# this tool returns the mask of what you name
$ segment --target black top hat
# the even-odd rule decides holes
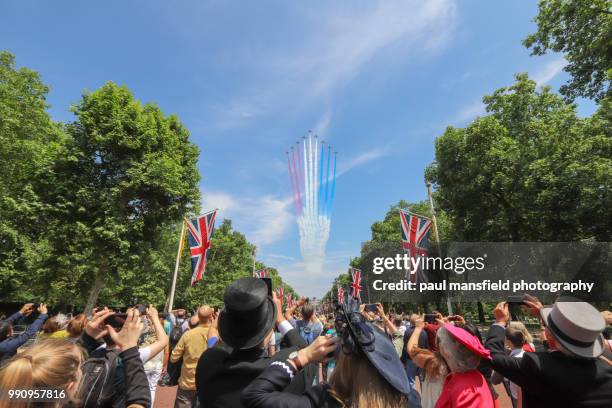
[[[267,294],[267,286],[260,278],[245,277],[232,282],[227,288],[224,295],[224,307],[219,316],[219,330],[222,341],[235,349],[247,349],[254,348],[264,340],[266,336],[274,326],[277,312],[272,299]]]
[[[411,389],[402,364],[391,341],[387,335],[367,321],[363,315],[358,311],[360,305],[350,296],[346,296],[342,305],[337,305],[336,328],[342,338],[342,350],[345,354],[362,353],[367,358],[380,374],[391,386],[404,395],[408,395]]]

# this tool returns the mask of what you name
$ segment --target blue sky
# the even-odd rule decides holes
[[[513,73],[526,71],[541,85],[549,85],[556,89],[566,80],[562,55],[531,57],[520,41],[535,28],[536,2],[468,0],[313,2],[262,1],[256,2],[216,1],[132,1],[80,2],[13,1],[0,4],[0,47],[15,53],[18,65],[36,69],[50,87],[50,111],[55,120],[70,121],[69,106],[77,101],[84,90],[93,90],[110,80],[127,85],[141,101],[155,101],[165,113],[177,113],[201,150],[199,165],[204,208],[221,208],[219,216],[232,218],[235,227],[258,245],[258,259],[278,268],[283,278],[304,295],[322,296],[335,276],[346,270],[350,258],[359,254],[360,243],[369,238],[371,223],[382,218],[390,206],[401,199],[414,201],[426,198],[422,169],[433,160],[433,141],[448,125],[463,126],[482,112],[481,97],[513,82]],[[304,276],[285,160],[285,150],[311,128],[337,149],[339,172],[325,272],[316,276]],[[593,103],[581,101],[580,114],[592,114]]]

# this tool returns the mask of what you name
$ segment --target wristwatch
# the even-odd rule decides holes
[[[289,354],[288,359],[292,361],[298,371],[302,369],[303,367],[299,359],[297,351],[294,351]]]

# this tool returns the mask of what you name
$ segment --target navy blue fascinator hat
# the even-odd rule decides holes
[[[402,364],[389,337],[369,322],[365,318],[359,311],[359,303],[350,296],[345,296],[344,303],[336,305],[336,317],[335,324],[337,333],[342,339],[342,352],[346,354],[363,353],[383,378],[394,388],[403,394],[408,395],[410,391],[410,386]]]

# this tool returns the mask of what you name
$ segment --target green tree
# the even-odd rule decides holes
[[[26,68],[16,69],[14,56],[4,50],[0,55],[0,164],[0,245],[0,293],[10,295],[14,300],[23,301],[33,299],[34,293],[29,283],[31,277],[28,272],[33,264],[45,254],[44,229],[44,204],[41,200],[40,191],[46,187],[42,179],[49,172],[59,153],[61,145],[65,139],[59,124],[53,122],[47,112],[46,96],[50,89],[42,82],[38,73]]]
[[[566,102],[547,88],[537,91],[535,82],[529,80],[526,74],[519,74],[515,85],[499,89],[483,99],[488,115],[477,119],[465,128],[448,128],[435,142],[435,161],[427,170],[428,177],[437,187],[438,205],[449,215],[456,240],[471,241],[568,241],[591,238],[602,241],[611,240],[611,223],[609,209],[611,205],[612,143],[610,123],[610,102],[606,98],[593,118],[583,119],[577,117],[574,105]]]
[[[184,250],[177,284],[176,299],[175,304],[191,308],[204,304],[223,306],[223,297],[225,290],[230,283],[242,277],[251,277],[253,273],[253,253],[255,246],[249,242],[243,234],[233,229],[231,220],[225,218],[222,223],[215,229],[208,255],[208,261],[204,278],[193,286],[190,285],[191,269],[188,251]],[[275,268],[267,267],[275,289],[283,285],[286,294],[291,292],[294,297],[298,296],[292,287],[284,282]],[[256,270],[267,266],[260,262],[256,262]]]
[[[65,126],[69,137],[62,159],[57,161],[47,180],[51,187],[47,199],[50,204],[51,256],[39,277],[55,283],[65,280],[66,285],[75,287],[80,295],[89,292],[88,307],[94,305],[105,284],[121,285],[126,270],[145,277],[154,253],[159,248],[164,230],[182,219],[187,212],[196,210],[199,202],[199,173],[196,166],[198,148],[189,141],[189,133],[175,115],[165,116],[155,104],[141,105],[126,87],[121,87],[109,82],[96,91],[83,95],[82,100],[72,109],[78,120]],[[63,285],[57,289],[52,286],[50,291],[65,294],[67,288]]]
[[[560,88],[560,92],[570,99],[580,96],[600,100],[609,93],[612,74],[612,2],[608,0],[540,0],[539,7],[539,12],[535,19],[537,26],[537,32],[529,35],[523,42],[525,46],[532,49],[532,55],[542,55],[550,51],[563,53],[569,64],[564,68],[571,76],[570,82]]]

